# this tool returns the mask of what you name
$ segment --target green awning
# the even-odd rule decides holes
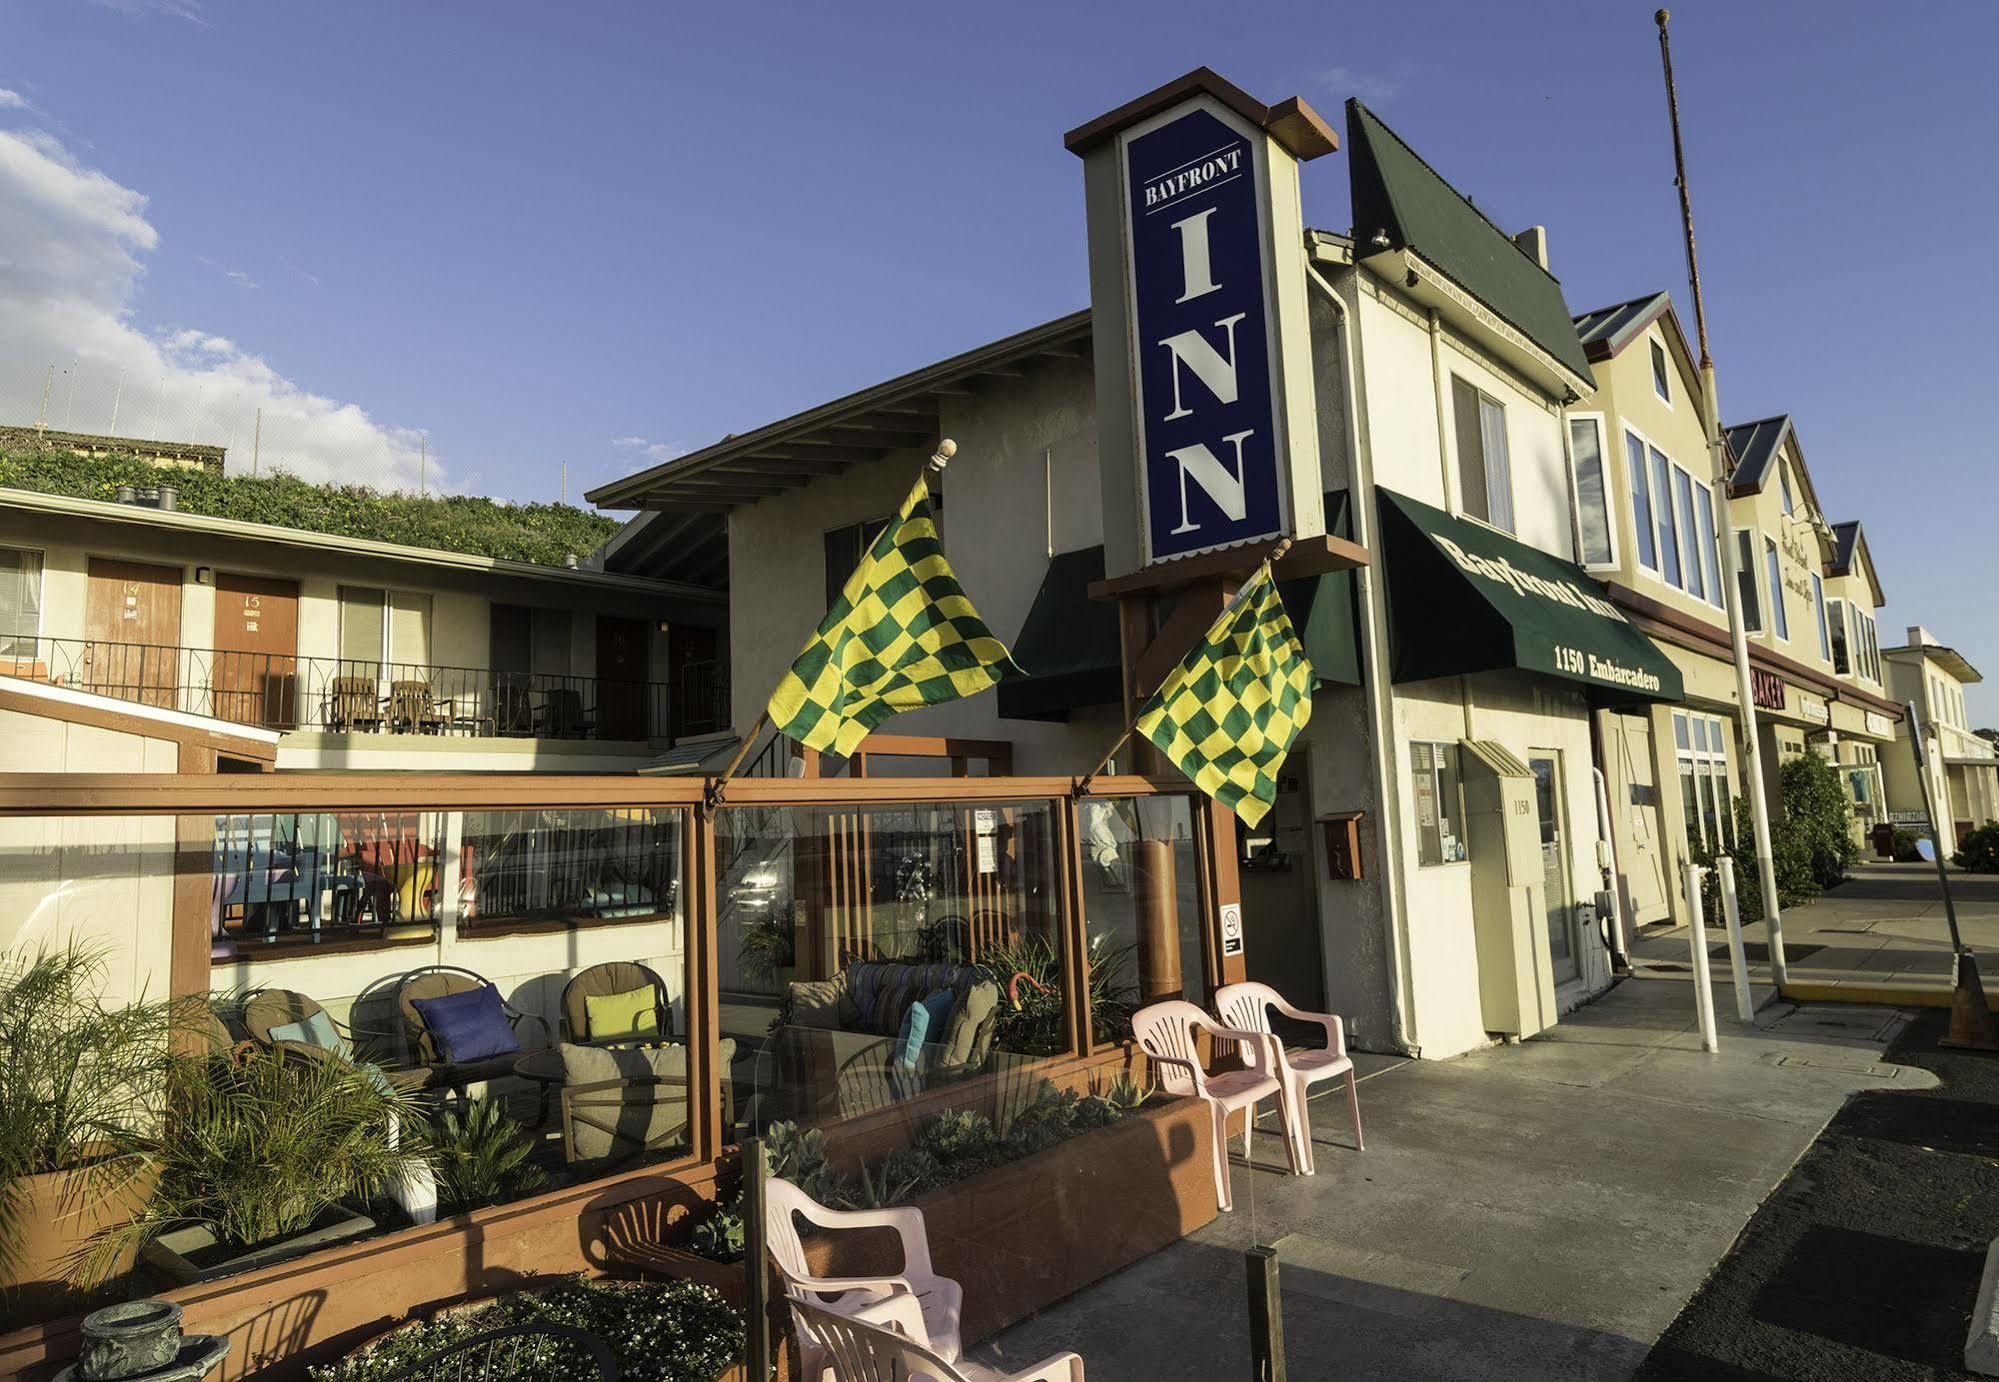
[[[1319,684],[1360,685],[1355,588],[1353,571],[1343,570],[1279,583],[1280,594]],[[1327,532],[1337,537],[1352,538],[1352,521],[1348,491],[1328,491],[1324,497]]]
[[[1513,668],[1583,683],[1597,704],[1683,700],[1682,677],[1667,655],[1628,621],[1600,585],[1579,566],[1395,492],[1378,488],[1384,568],[1389,606],[1392,680],[1398,683],[1449,675]]]
[[[1100,545],[1053,556],[1011,652],[1027,677],[1002,681],[997,688],[999,716],[1018,719],[1066,720],[1071,708],[1122,703],[1122,670],[1117,609],[1114,603],[1090,599],[1088,585],[1105,577],[1105,548]]]

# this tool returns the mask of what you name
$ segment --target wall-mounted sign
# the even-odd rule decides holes
[[[1240,956],[1244,950],[1244,943],[1241,907],[1239,903],[1224,904],[1220,910],[1221,952],[1224,957]]]
[[[1284,448],[1275,371],[1275,311],[1268,237],[1267,155],[1263,133],[1210,99],[1201,98],[1131,127],[1120,136],[1130,308],[1133,332],[1143,555],[1147,564],[1282,535],[1289,521],[1282,471]]]
[[[1798,697],[1798,712],[1805,719],[1821,724],[1829,724],[1831,716],[1828,704],[1823,698],[1800,690]]]
[[[1782,711],[1786,708],[1786,684],[1778,674],[1759,668],[1751,668],[1751,686],[1753,703],[1757,708]]]
[[[1866,711],[1864,719],[1865,730],[1870,735],[1882,738],[1893,737],[1895,721],[1889,717],[1878,712]]]

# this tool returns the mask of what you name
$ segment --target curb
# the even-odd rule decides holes
[[[1953,992],[1948,988],[1937,989],[1792,980],[1781,989],[1782,996],[1795,1001],[1836,1002],[1897,1007],[1950,1008]]]
[[[1999,1295],[1999,1240],[1994,1240],[1988,1250],[1976,1303],[1971,1315],[1970,1330],[1964,1350],[1964,1360],[1966,1369],[1986,1375],[1999,1376],[1999,1299],[1994,1298]]]

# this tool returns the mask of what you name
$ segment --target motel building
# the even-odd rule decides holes
[[[1709,450],[1701,428],[1698,366],[1668,294],[1659,293],[1581,314],[1575,321],[1598,382],[1592,398],[1568,413],[1582,562],[1632,622],[1665,651],[1683,681],[1684,701],[1605,713],[1599,739],[1621,907],[1629,925],[1688,920],[1681,871],[1692,846],[1737,847],[1734,802],[1746,788],[1740,755],[1739,699],[1718,557]],[[1863,839],[1885,815],[1879,762],[1901,715],[1885,688],[1874,613],[1884,599],[1860,526],[1827,522],[1789,416],[1724,428],[1731,477],[1726,498],[1730,538],[1736,549],[1767,803],[1778,815],[1781,763],[1811,750],[1838,764]]]
[[[1343,1014],[1355,1045],[1441,1058],[1542,1029],[1613,982],[1613,925],[1670,907],[1661,839],[1681,835],[1669,750],[1691,677],[1723,662],[1676,647],[1614,586],[1632,539],[1599,556],[1615,424],[1595,359],[1547,265],[1546,234],[1497,227],[1362,104],[1348,103],[1344,142],[1296,101],[1269,108],[1203,69],[1068,135],[1085,173],[1092,307],[740,434],[594,491],[601,507],[726,517],[731,575],[729,649],[736,734],[754,726],[769,694],[941,437],[958,448],[934,490],[946,550],[964,587],[1028,675],[980,697],[901,715],[843,763],[759,735],[745,759],[762,775],[880,779],[948,773],[1080,778],[1115,740],[1133,708],[1283,535],[1294,540],[1275,575],[1319,680],[1311,721],[1284,767],[1277,806],[1253,833],[1207,802],[1081,800],[1082,907],[1089,955],[1130,955],[1132,1001],[1205,994],[1237,976],[1271,981],[1300,1006]],[[879,843],[911,828],[892,782],[882,782],[883,809],[828,817],[807,850],[752,851],[736,889],[758,905],[718,924],[722,1003],[746,1043],[767,1024],[778,987],[733,960],[759,918],[787,917],[797,946],[791,991],[836,978],[852,957],[907,946],[874,906],[896,861]],[[1300,223],[1299,164],[1345,160],[1356,220],[1350,235]],[[1701,455],[1685,359],[1675,361],[1676,454],[1692,465]],[[1634,783],[1644,785],[1655,862],[1634,858],[1621,837]],[[660,772],[714,772],[736,752],[729,737],[669,754]],[[1571,448],[1581,426],[1595,439],[1592,526],[1581,518]],[[1160,762],[1127,747],[1109,773],[1161,774]],[[1829,671],[1807,681],[1824,708],[1841,686]],[[1605,747],[1642,755],[1643,769],[1614,772]],[[1811,605],[1796,604],[1792,640],[1811,638]],[[1725,705],[1718,678],[1702,717]]]

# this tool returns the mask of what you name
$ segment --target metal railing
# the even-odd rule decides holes
[[[280,731],[598,740],[651,740],[691,731],[674,729],[673,702],[666,684],[370,659],[323,658],[91,640],[23,636],[0,642],[0,675],[32,679],[125,700]]]
[[[216,816],[211,905],[212,935],[217,946],[229,947],[435,933],[445,853],[444,817],[441,813],[372,811],[344,813],[271,813]]]
[[[673,699],[674,737],[721,732],[731,726],[730,683],[727,667],[718,660],[688,661],[680,668]]]

